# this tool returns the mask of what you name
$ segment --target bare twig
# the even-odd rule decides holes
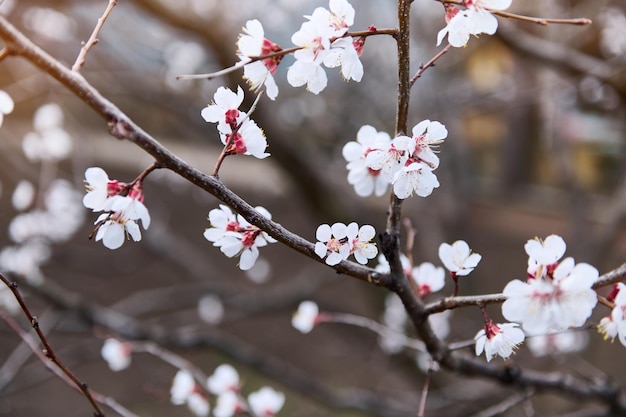
[[[0,273],[0,279],[12,292],[22,310],[28,319],[40,340],[43,346],[43,354],[60,369],[73,383],[82,393],[86,398],[94,410],[95,417],[104,417],[104,414],[101,410],[91,394],[87,384],[79,380],[69,368],[59,359],[49,343],[44,333],[40,328],[38,319],[31,313],[22,296],[18,288],[17,283],[9,281],[4,275]]]
[[[493,417],[501,415],[523,401],[525,401],[534,395],[534,390],[529,389],[524,392],[515,394],[494,405],[483,410],[475,414],[471,417]]]
[[[157,357],[176,368],[188,370],[194,377],[201,386],[205,386],[208,376],[198,367],[191,362],[176,354],[168,350],[161,347],[157,344],[153,342],[139,342],[135,341],[130,343],[133,352],[144,352],[149,353]]]
[[[592,23],[591,19],[584,18],[564,19],[544,18],[540,18],[528,16],[520,15],[504,11],[492,11],[492,13],[501,17],[515,19],[527,22],[538,24],[543,26],[547,26],[550,24],[559,24],[582,25],[588,25]]]
[[[30,349],[44,364],[48,368],[58,377],[67,383],[71,387],[82,393],[82,391],[59,367],[52,363],[40,348],[36,340],[28,333],[23,330],[15,321],[11,316],[7,314],[4,310],[0,309],[0,318],[5,321],[11,330],[15,332]],[[112,398],[103,395],[95,391],[91,391],[91,395],[95,401],[101,404],[106,405],[123,417],[139,417],[124,407]]]
[[[370,330],[375,333],[384,338],[391,338],[406,347],[421,352],[426,352],[424,343],[418,340],[410,338],[403,334],[397,332],[373,320],[360,316],[344,313],[322,313],[321,316],[320,322],[342,323],[364,328]]]
[[[411,86],[417,81],[429,67],[433,67],[438,59],[442,57],[446,53],[447,53],[452,46],[451,44],[448,44],[439,52],[425,64],[420,65],[418,70],[415,75],[411,78],[410,83]]]
[[[86,56],[89,51],[95,44],[99,42],[98,36],[106,20],[114,7],[116,6],[117,2],[116,0],[109,0],[107,7],[102,15],[99,19],[90,37],[87,42],[83,42],[80,52],[75,62],[72,67],[72,71],[79,72],[86,60]]]

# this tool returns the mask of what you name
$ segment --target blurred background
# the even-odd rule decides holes
[[[269,384],[288,396],[282,415],[315,416],[409,415],[416,412],[425,375],[412,351],[386,351],[372,332],[337,324],[324,325],[304,336],[290,326],[291,315],[301,300],[314,299],[324,311],[348,312],[379,320],[385,309],[387,292],[342,276],[277,244],[263,248],[256,267],[245,274],[203,238],[208,212],[220,202],[168,172],[155,172],[146,179],[144,191],[153,222],[140,241],[113,251],[87,239],[97,216],[86,209],[74,210],[64,232],[27,253],[13,223],[15,216],[41,209],[52,184],[62,184],[70,201],[82,198],[84,169],[100,165],[113,178],[130,183],[152,160],[137,147],[109,136],[104,121],[55,81],[18,57],[0,61],[0,88],[12,96],[16,106],[0,128],[0,268],[29,278],[22,284],[29,306],[41,320],[58,355],[91,387],[114,398],[139,416],[192,415],[186,408],[169,404],[169,389],[176,369],[145,353],[134,353],[132,367],[114,374],[99,355],[104,338],[112,336],[127,340],[152,340],[190,360],[209,375],[220,363],[232,363],[245,378],[244,394]],[[416,263],[428,261],[438,265],[438,244],[463,239],[484,258],[474,273],[461,283],[461,295],[498,293],[509,280],[525,277],[527,260],[522,246],[529,239],[557,233],[569,244],[567,254],[607,272],[626,261],[626,153],[626,3],[622,0],[517,0],[509,11],[532,16],[593,19],[592,26],[551,25],[547,27],[499,18],[498,34],[471,40],[466,48],[451,50],[414,84],[409,126],[425,119],[442,121],[450,133],[440,148],[439,187],[430,197],[407,199],[403,212],[417,230],[413,255]],[[210,174],[221,148],[217,132],[199,116],[219,86],[246,86],[238,71],[216,80],[182,81],[176,75],[213,72],[236,63],[236,39],[248,19],[260,19],[266,37],[286,48],[306,15],[327,2],[303,0],[136,0],[118,2],[80,72],[103,94],[169,149],[197,168]],[[355,221],[384,231],[388,198],[358,198],[348,183],[341,149],[365,123],[393,135],[396,99],[396,51],[392,37],[368,37],[362,58],[365,74],[361,83],[343,81],[338,70],[327,70],[329,85],[319,96],[288,86],[285,73],[294,58],[285,56],[276,76],[280,94],[274,103],[263,97],[253,117],[267,135],[271,157],[262,161],[241,156],[227,158],[219,176],[225,184],[252,204],[267,207],[277,222],[312,241],[318,224]],[[87,402],[48,371],[4,324],[0,328],[0,415],[23,417],[43,415],[83,416],[90,413]],[[70,67],[106,6],[106,1],[39,0],[1,2],[0,13],[52,55]],[[532,352],[524,345],[514,359],[535,369],[560,369],[578,376],[626,381],[622,345],[606,343],[593,329],[576,333],[568,346],[551,345],[551,352]],[[470,416],[515,394],[508,388],[439,371],[434,374],[426,415]],[[412,71],[437,53],[436,33],[445,26],[442,5],[431,0],[414,0],[412,14]],[[54,157],[31,155],[23,139],[41,129],[33,115],[49,102],[59,105],[46,113],[66,135],[64,154]],[[503,415],[560,415],[597,404],[539,392]],[[396,3],[389,0],[352,0],[357,15],[353,30],[396,26]],[[479,309],[456,310],[449,319],[449,341],[471,340],[482,325]],[[10,293],[0,292],[5,307],[26,330],[29,325],[12,309]],[[24,179],[33,186],[30,194],[15,193]],[[609,311],[600,305],[591,320],[595,323]],[[502,320],[498,306],[487,308],[494,321]],[[245,109],[255,97],[247,92]],[[440,294],[451,294],[451,281]]]

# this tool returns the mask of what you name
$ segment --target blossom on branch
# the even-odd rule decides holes
[[[231,391],[227,391],[220,394],[217,398],[215,406],[213,413],[214,417],[230,417],[243,411],[246,409],[246,404],[236,392]]]
[[[208,391],[215,395],[220,395],[228,391],[239,391],[240,385],[240,378],[238,373],[235,368],[228,364],[222,364],[216,368],[214,372],[207,380]]]
[[[85,172],[85,185],[87,192],[83,198],[83,205],[88,208],[91,208],[94,212],[103,211],[107,205],[108,199],[120,193],[127,185],[116,180],[110,180],[107,174],[102,168],[96,167],[90,167]]]
[[[257,19],[247,21],[242,33],[237,41],[238,53],[241,62],[248,62],[253,57],[264,56],[275,52],[279,52],[283,49],[277,44],[264,37],[264,30],[262,25]],[[262,85],[265,85],[267,96],[274,101],[278,94],[278,88],[273,77],[283,57],[282,55],[245,64],[244,69],[244,78],[247,79],[253,91],[258,91]]]
[[[612,293],[608,298],[614,302],[614,306],[609,315],[601,319],[601,320],[597,327],[599,332],[603,335],[605,340],[610,338],[612,342],[617,336],[623,346],[626,346],[626,285],[621,282],[616,284]]]
[[[431,263],[425,262],[415,267],[411,270],[411,277],[415,283],[420,297],[422,297],[441,290],[445,284],[445,270],[441,267],[436,267]]]
[[[574,259],[570,257],[558,262],[564,251],[564,243],[560,237],[554,235],[543,242],[528,241],[525,247],[529,257],[529,265],[533,265],[532,272],[527,281],[513,280],[504,287],[503,294],[507,299],[502,305],[503,316],[509,321],[521,323],[525,331],[537,334],[563,330],[572,327],[580,327],[591,314],[597,303],[597,296],[592,286],[599,276],[598,269],[586,263],[575,264]]]
[[[270,387],[263,387],[259,390],[248,395],[248,403],[253,414],[254,415],[260,417],[274,417],[282,408],[285,401],[285,397],[283,393],[277,391]]]
[[[111,370],[116,372],[125,369],[130,365],[132,349],[130,343],[122,342],[114,338],[105,339],[105,342],[101,350],[101,355],[108,365]]]
[[[475,351],[476,355],[480,356],[484,350],[488,362],[496,355],[500,356],[505,359],[509,358],[513,354],[515,349],[523,342],[525,337],[524,332],[520,329],[518,323],[513,323],[495,324],[490,318],[484,328],[477,333],[474,339],[476,340]]]
[[[213,246],[219,247],[221,252],[228,257],[240,256],[239,266],[241,270],[249,270],[255,263],[259,255],[259,247],[265,246],[269,243],[274,243],[277,241],[257,227],[250,224],[241,215],[235,215],[226,205],[220,205],[220,208],[211,210],[208,217],[212,227],[205,230],[204,236],[208,241],[213,242]],[[254,209],[265,217],[271,220],[271,214],[264,207],[258,206]]]
[[[297,310],[292,317],[291,323],[293,327],[302,333],[306,334],[310,332],[314,328],[317,323],[319,316],[319,309],[316,303],[312,301],[302,301]]]
[[[264,133],[252,119],[245,119],[234,134],[234,138],[231,128],[227,126],[220,133],[222,143],[227,146],[226,151],[226,155],[240,154],[253,156],[259,159],[263,159],[271,155],[265,152],[267,145],[267,141]]]
[[[440,45],[444,37],[448,34],[448,42],[454,47],[464,47],[468,43],[471,34],[476,36],[482,33],[492,35],[496,32],[498,25],[497,19],[492,15],[491,10],[506,10],[510,5],[512,0],[464,0],[465,10],[461,10],[450,4],[445,4],[446,12],[445,18],[447,26],[440,31],[437,36],[437,45]]]
[[[466,241],[458,240],[451,245],[446,243],[442,243],[439,248],[439,256],[441,261],[454,277],[465,276],[472,272],[482,258],[481,254],[473,253]]]
[[[105,246],[110,249],[116,249],[122,246],[126,238],[131,238],[135,241],[141,240],[141,234],[138,223],[140,219],[144,229],[148,230],[151,220],[148,210],[143,203],[144,199],[141,180],[131,184],[127,184],[114,180],[110,180],[105,171],[98,167],[90,167],[85,172],[85,178],[87,193],[83,198],[83,206],[90,208],[95,212],[103,211],[94,224],[96,225],[95,241],[102,241]]]
[[[380,170],[375,170],[369,167],[366,161],[367,155],[374,150],[387,149],[391,143],[391,138],[386,132],[377,132],[375,128],[369,125],[364,125],[358,130],[356,140],[348,142],[342,149],[342,154],[347,163],[346,168],[349,170],[347,178],[349,184],[353,185],[356,194],[362,197],[370,196],[373,192],[376,196],[384,195],[390,182],[380,175]]]
[[[316,8],[311,16],[304,16],[309,20],[303,23],[299,31],[294,34],[291,39],[293,43],[302,48],[293,53],[296,61],[288,70],[287,77],[289,84],[295,87],[306,85],[308,90],[315,94],[320,92],[327,86],[327,77],[322,65],[331,68],[341,66],[341,72],[344,79],[360,81],[363,75],[363,67],[359,57],[362,53],[363,45],[363,39],[354,40],[351,36],[344,37],[349,28],[353,24],[355,11],[347,0],[331,0],[329,5],[330,10],[320,7]]]
[[[430,195],[434,189],[439,187],[439,182],[433,171],[439,164],[439,160],[432,148],[442,142],[447,136],[447,130],[444,125],[436,121],[424,120],[414,126],[412,132],[413,136],[399,136],[393,139],[388,146],[368,150],[366,157],[367,168],[377,173],[383,180],[393,184],[394,194],[401,199],[407,198],[413,194],[423,197]]]
[[[102,241],[105,246],[110,249],[116,249],[122,246],[126,238],[132,238],[133,241],[140,241],[142,236],[137,221],[140,219],[144,229],[148,229],[151,219],[148,211],[142,202],[143,196],[138,185],[139,191],[133,195],[132,191],[128,196],[117,195],[109,199],[105,207],[106,212],[100,215],[94,224],[97,226],[97,232],[95,237],[95,241]]]
[[[180,369],[176,374],[170,389],[170,400],[172,404],[177,405],[187,404],[188,408],[198,417],[205,417],[209,415],[210,409],[209,403],[206,397],[202,392],[199,386],[194,379],[192,374],[188,371],[184,369]]]
[[[375,229],[369,225],[365,225],[360,228],[357,223],[353,222],[348,225],[341,223],[336,223],[331,226],[327,224],[323,224],[318,227],[316,231],[316,237],[318,241],[315,246],[315,253],[321,258],[326,257],[326,264],[333,266],[348,258],[352,253],[359,264],[366,264],[369,260],[377,256],[378,250],[375,244],[370,242],[376,235]]]
[[[222,133],[226,134],[235,129],[237,126],[246,115],[246,113],[239,111],[239,107],[242,103],[244,98],[244,93],[239,85],[236,93],[225,87],[219,87],[214,95],[213,104],[210,104],[201,111],[201,115],[206,122],[213,123],[218,123],[218,130]]]

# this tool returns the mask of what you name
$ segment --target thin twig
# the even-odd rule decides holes
[[[102,15],[99,19],[90,37],[87,42],[83,44],[76,60],[72,67],[72,71],[79,72],[85,62],[87,54],[92,47],[99,42],[98,36],[106,20],[117,3],[117,0],[109,0],[107,7]]]
[[[209,80],[235,71],[243,67],[248,64],[255,62],[278,57],[282,57],[286,55],[297,51],[305,47],[300,46],[297,46],[280,50],[263,55],[246,57],[246,60],[238,62],[230,67],[221,70],[213,73],[197,74],[190,74],[178,75],[175,79],[184,80],[205,79]],[[366,37],[374,35],[387,35],[396,36],[398,31],[395,29],[375,29],[371,30],[352,32],[348,32],[341,36],[330,39],[331,43],[332,42],[343,37]]]
[[[56,375],[71,387],[82,393],[81,389],[75,385],[73,381],[58,367],[51,363],[46,356],[41,350],[36,340],[30,334],[23,330],[11,316],[7,314],[4,310],[0,309],[0,317],[22,340],[36,356],[40,359],[42,363]],[[94,400],[99,403],[107,406],[123,417],[139,417],[127,409],[112,398],[91,390]]]
[[[434,66],[436,61],[440,58],[446,53],[447,53],[452,46],[451,44],[448,44],[439,52],[425,64],[420,65],[418,70],[415,75],[411,78],[410,83],[411,86],[419,79],[428,68]]]
[[[12,292],[22,310],[28,319],[40,340],[43,346],[43,354],[59,368],[75,385],[83,394],[94,409],[94,413],[96,417],[104,417],[104,414],[92,396],[86,383],[80,381],[68,367],[59,359],[49,343],[45,335],[40,328],[38,320],[30,311],[23,298],[18,288],[17,283],[9,281],[4,275],[0,273],[0,279]]]
[[[492,13],[501,17],[515,19],[527,22],[538,24],[542,26],[547,26],[550,24],[559,24],[582,25],[588,25],[592,23],[591,19],[585,18],[563,19],[544,18],[540,18],[522,15],[511,13],[504,11],[492,11]]]
[[[176,368],[190,371],[196,380],[201,386],[205,386],[207,381],[208,376],[198,367],[191,362],[176,354],[166,349],[165,349],[153,342],[139,342],[135,341],[130,343],[133,352],[145,352],[157,357]]]
[[[385,338],[392,338],[402,345],[420,352],[426,352],[425,344],[422,341],[410,338],[403,334],[397,332],[373,320],[360,316],[344,313],[322,313],[321,316],[320,322],[326,322],[347,324],[367,329]]]
[[[502,414],[515,406],[520,403],[521,403],[534,395],[534,389],[528,389],[524,392],[515,394],[494,405],[483,410],[471,416],[473,417],[493,417],[498,416]]]
[[[419,406],[417,414],[417,417],[424,417],[425,415],[426,403],[428,395],[430,384],[431,378],[432,378],[434,362],[433,363],[431,358],[431,364],[425,377],[424,383],[421,394]]]

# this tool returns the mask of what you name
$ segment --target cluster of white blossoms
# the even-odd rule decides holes
[[[70,239],[81,226],[84,220],[84,211],[80,203],[81,196],[68,180],[42,175],[40,183],[32,183],[27,180],[22,180],[17,184],[11,197],[13,208],[18,212],[9,224],[8,231],[13,245],[2,248],[0,252],[0,269],[20,275],[33,283],[41,282],[44,277],[40,266],[50,258],[52,244],[65,242]],[[71,136],[62,128],[64,118],[62,109],[56,104],[49,103],[39,107],[35,112],[31,131],[24,136],[22,143],[22,149],[27,158],[34,163],[45,163],[45,167],[53,167],[63,159],[69,156],[73,147]],[[0,91],[0,113],[7,114],[13,109],[13,101],[4,91]],[[14,304],[2,297],[1,304],[13,311]]]
[[[440,31],[437,36],[437,45],[440,45],[444,37],[447,35],[449,44],[455,47],[464,47],[468,42],[471,35],[477,36],[481,34],[493,35],[496,31],[499,23],[490,11],[497,11],[504,10],[511,6],[512,0],[464,0],[463,3],[466,9],[462,10],[451,4],[445,4],[446,13],[445,18],[447,26]]]
[[[239,110],[239,107],[243,101],[244,97],[244,93],[240,86],[236,93],[226,87],[219,87],[214,96],[213,104],[210,104],[201,111],[201,115],[208,123],[217,123],[217,127],[222,143],[226,146],[225,155],[241,154],[246,155],[250,155],[260,159],[266,158],[270,154],[265,152],[267,145],[267,141],[264,133],[253,120],[248,117],[246,113]]]
[[[295,87],[306,85],[308,90],[315,94],[320,92],[327,86],[327,77],[322,65],[331,68],[341,66],[342,76],[347,80],[360,81],[363,75],[363,67],[359,59],[363,44],[348,36],[343,37],[354,22],[355,11],[347,0],[329,0],[329,10],[322,7],[316,8],[311,16],[304,16],[308,19],[291,38],[293,43],[302,48],[293,53],[296,61],[288,70],[287,77],[289,84]]]
[[[171,402],[175,405],[181,405],[186,404],[196,417],[205,417],[210,414],[211,408],[205,391],[216,397],[213,413],[213,417],[231,417],[242,412],[246,412],[256,417],[274,417],[282,408],[286,399],[283,393],[279,392],[268,386],[263,387],[244,398],[240,391],[242,386],[239,375],[231,365],[223,364],[216,368],[213,374],[208,377],[205,386],[196,381],[189,371],[182,369],[178,371],[174,379],[170,390]]]
[[[240,256],[239,268],[242,270],[248,270],[253,267],[259,255],[259,247],[265,246],[269,243],[274,243],[277,241],[257,227],[250,224],[240,215],[236,215],[227,205],[220,205],[220,207],[210,211],[208,217],[212,227],[205,230],[204,236],[208,241],[213,242],[213,246],[219,247],[221,252],[228,257]],[[271,213],[261,206],[256,206],[255,210],[265,217],[271,220]]]
[[[343,79],[360,81],[363,75],[363,67],[359,59],[364,45],[364,38],[355,39],[346,35],[350,26],[354,23],[355,10],[347,0],[330,0],[328,9],[321,7],[316,8],[311,15],[304,17],[308,20],[302,24],[300,29],[292,35],[291,40],[298,49],[294,53],[295,63],[288,69],[287,78],[289,84],[295,87],[306,85],[308,90],[317,95],[327,86],[327,77],[323,65],[329,68],[340,67]],[[266,38],[262,24],[255,19],[247,21],[237,42],[239,62],[238,66],[244,66],[244,77],[250,85],[253,91],[258,91],[264,84],[268,98],[275,100],[278,94],[278,88],[273,77],[284,55],[280,53],[283,49],[277,44]]]
[[[525,245],[525,250],[529,257],[528,264],[528,280],[524,282],[520,280],[513,280],[506,285],[503,292],[507,299],[502,306],[502,313],[507,320],[521,324],[525,331],[535,334],[544,334],[582,326],[589,317],[597,303],[597,295],[592,287],[599,275],[597,268],[585,263],[575,263],[572,257],[560,260],[566,249],[566,244],[560,236],[551,235],[542,241],[538,239],[529,240]]]
[[[353,185],[356,192],[359,196],[370,196],[374,191],[377,196],[383,195],[386,191],[387,185],[392,183],[394,193],[398,198],[405,199],[414,193],[420,196],[425,197],[431,194],[434,188],[439,187],[439,182],[433,172],[439,165],[439,159],[433,148],[444,140],[448,133],[444,125],[437,121],[423,120],[412,128],[412,136],[399,136],[392,139],[385,132],[378,132],[371,126],[367,125],[360,128],[357,134],[357,140],[349,142],[343,147],[343,155],[347,162],[348,176],[348,182]]]
[[[327,224],[322,224],[317,228],[316,235],[315,253],[321,258],[326,257],[325,263],[333,267],[353,254],[358,263],[365,264],[371,259],[375,258],[378,254],[378,250],[375,243],[370,242],[376,235],[375,229],[370,225],[364,225],[359,228],[357,223],[353,222],[347,225],[340,223],[335,223],[331,226]]]
[[[137,242],[141,240],[141,233],[137,223],[140,219],[144,229],[148,229],[151,219],[148,211],[143,203],[144,197],[142,190],[142,183],[139,181],[129,184],[110,179],[105,171],[98,167],[90,167],[85,172],[85,180],[87,192],[83,199],[83,205],[95,212],[102,212],[95,222],[97,231],[95,237],[96,242],[102,240],[104,246],[110,249],[116,249],[122,246],[127,237]]]
[[[72,151],[73,143],[70,135],[64,128],[64,115],[60,106],[55,103],[48,103],[38,108],[33,117],[33,130],[25,135],[22,142],[22,146],[24,153],[30,161],[36,162],[43,161],[59,161],[68,157]]]

